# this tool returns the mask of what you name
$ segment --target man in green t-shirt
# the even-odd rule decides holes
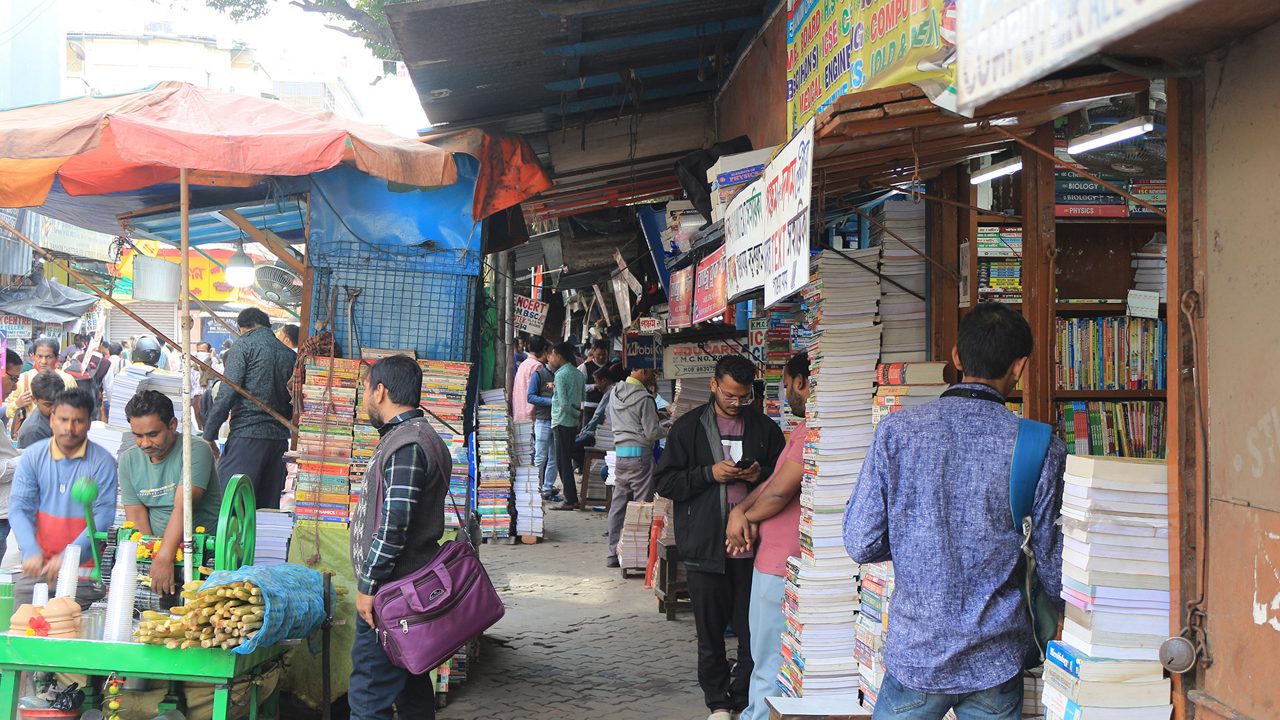
[[[136,444],[120,455],[118,463],[119,487],[127,518],[144,535],[160,535],[163,539],[153,559],[151,571],[152,590],[169,595],[174,591],[174,561],[183,539],[182,467],[181,434],[177,432],[177,422],[172,401],[162,393],[152,390],[142,390],[126,404],[126,412]],[[222,496],[210,445],[201,438],[193,437],[191,458],[193,514],[193,529],[203,527],[209,533],[216,532]]]

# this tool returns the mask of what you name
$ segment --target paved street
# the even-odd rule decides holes
[[[443,720],[528,720],[543,719],[568,720],[700,720],[707,716],[696,681],[696,645],[691,614],[682,613],[679,621],[669,622],[657,613],[657,600],[640,578],[624,580],[617,569],[605,569],[605,514],[592,512],[546,513],[547,539],[537,545],[484,544],[480,555],[507,605],[507,615],[486,636],[472,675],[438,715]]]

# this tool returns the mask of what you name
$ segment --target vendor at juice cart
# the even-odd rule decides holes
[[[89,572],[93,565],[83,506],[72,498],[72,485],[78,479],[86,476],[97,482],[98,494],[92,508],[96,527],[105,528],[114,522],[117,484],[117,464],[108,451],[87,440],[94,400],[88,393],[80,390],[67,390],[57,396],[49,419],[53,437],[35,443],[24,451],[15,471],[10,500],[10,524],[17,539],[22,560],[23,577],[14,585],[14,606],[30,603],[35,585],[41,582],[49,582],[51,598],[62,561],[62,552],[72,544],[79,546],[82,565],[75,599],[85,608],[104,593],[90,581]]]
[[[142,390],[129,399],[125,410],[136,445],[122,453],[119,459],[119,478],[121,499],[129,522],[143,535],[160,535],[162,539],[152,558],[150,574],[152,588],[156,593],[171,594],[175,591],[175,568],[183,538],[182,457],[181,440],[172,400],[156,390]],[[211,449],[207,442],[198,437],[193,437],[191,451],[193,528],[204,528],[209,534],[216,532],[222,496]]]

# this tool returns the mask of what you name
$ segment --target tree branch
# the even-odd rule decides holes
[[[375,43],[381,42],[380,38],[370,33],[351,29],[337,25],[329,24],[325,24],[323,27],[330,29],[351,37]]]
[[[376,19],[366,11],[352,5],[346,0],[330,0],[332,4],[322,4],[313,0],[289,0],[291,4],[307,12],[312,12],[341,17],[357,25],[361,29],[356,31],[327,24],[328,28],[340,31],[347,35],[389,47],[395,47],[394,38],[388,27]]]

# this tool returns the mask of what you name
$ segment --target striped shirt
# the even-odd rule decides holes
[[[359,593],[372,596],[380,584],[389,579],[394,570],[396,561],[405,545],[407,532],[414,508],[419,501],[423,490],[427,483],[427,459],[418,444],[411,443],[402,447],[384,461],[383,468],[385,488],[380,523],[357,579]],[[397,415],[379,428],[380,436],[385,436],[404,421],[424,415],[421,410],[415,409]]]

